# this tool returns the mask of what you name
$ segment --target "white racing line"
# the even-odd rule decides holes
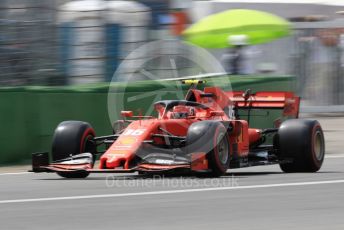
[[[329,154],[331,155],[327,155],[326,154],[325,159],[338,158],[344,158],[344,154]]]
[[[0,173],[0,177],[2,175],[19,175],[28,174],[32,174],[32,172],[10,172],[6,173]]]
[[[267,188],[288,187],[301,186],[320,185],[333,184],[337,184],[344,183],[344,180],[328,180],[326,181],[303,182],[289,183],[274,184],[256,185],[243,186],[229,187],[214,187],[210,188],[190,189],[173,190],[165,191],[140,192],[134,193],[107,194],[92,195],[74,196],[56,197],[44,198],[22,199],[4,200],[0,200],[0,204],[26,203],[35,202],[73,200],[90,199],[109,198],[127,197],[140,196],[146,196],[161,195],[174,194],[189,193],[200,192],[215,191],[238,190],[258,189]]]

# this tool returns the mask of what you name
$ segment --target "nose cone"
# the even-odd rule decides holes
[[[157,124],[156,124],[155,120],[140,120],[138,121],[134,121],[130,123],[128,127],[124,130],[118,138],[107,150],[101,158],[100,168],[104,168],[113,169],[117,167],[122,167],[125,169],[129,169],[129,165],[130,161],[134,158],[143,141],[149,139],[152,131],[156,129]]]
[[[119,167],[121,167],[126,168],[126,167],[128,164],[130,156],[129,154],[124,154],[119,153],[115,154],[104,154],[100,159],[100,168],[103,169],[113,169]]]

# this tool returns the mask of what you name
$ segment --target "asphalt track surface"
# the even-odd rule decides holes
[[[263,166],[234,170],[230,170],[226,176],[219,179],[215,178],[177,177],[162,177],[148,178],[132,175],[93,174],[86,179],[63,179],[54,174],[12,173],[0,174],[0,229],[130,229],[269,229],[336,229],[340,230],[344,228],[344,155],[332,155],[326,158],[320,173],[307,173],[285,174],[281,172],[278,166]]]

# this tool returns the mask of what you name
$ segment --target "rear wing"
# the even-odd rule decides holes
[[[252,93],[251,90],[241,91],[223,91],[220,87],[216,87],[205,87],[203,91],[195,89],[190,89],[186,96],[186,100],[191,101],[198,102],[206,105],[210,107],[215,109],[218,107],[224,109],[229,106],[233,106],[238,109],[249,109],[247,110],[256,109],[272,109],[283,110],[282,116],[290,118],[298,118],[299,115],[300,97],[296,96],[293,92],[283,91],[265,91]]]
[[[233,105],[239,109],[279,109],[283,110],[283,116],[291,118],[298,118],[299,114],[300,98],[291,92],[275,91],[267,91],[263,92],[249,93],[242,91],[233,91],[231,92],[225,92],[230,100],[233,104]]]

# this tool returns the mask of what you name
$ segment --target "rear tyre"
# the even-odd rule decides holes
[[[95,159],[96,149],[96,145],[94,141],[95,134],[94,130],[89,123],[80,121],[65,121],[60,123],[56,129],[54,134],[52,148],[52,157],[53,161],[62,160],[62,159],[70,157],[71,155],[75,155],[86,152],[92,153],[94,159]],[[86,178],[90,173],[83,171],[76,171],[74,172],[58,172],[57,174],[63,177],[68,178]]]
[[[229,139],[226,128],[222,123],[215,121],[200,121],[202,122],[193,123],[189,128],[187,135],[186,143],[187,151],[190,154],[197,152],[205,152],[207,155],[208,164],[211,171],[209,175],[217,177],[221,176],[225,174],[229,167],[230,157],[230,148]]]
[[[312,120],[291,119],[282,123],[279,129],[276,143],[279,154],[281,160],[280,167],[285,173],[302,172],[317,172],[321,168],[325,154],[325,144],[323,131],[318,121]],[[283,161],[287,161],[287,163],[283,163]]]

